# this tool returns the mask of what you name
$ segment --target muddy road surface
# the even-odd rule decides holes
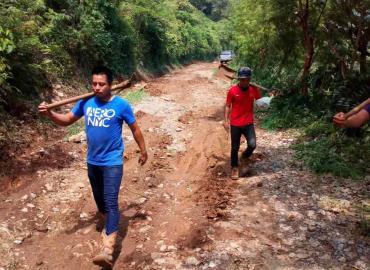
[[[148,163],[141,168],[137,163],[137,147],[129,131],[125,129],[126,154],[123,179],[119,201],[121,216],[118,244],[113,269],[369,269],[369,238],[361,229],[362,221],[357,209],[358,205],[369,203],[367,186],[363,183],[357,183],[335,178],[329,175],[317,176],[309,172],[298,162],[293,160],[291,147],[298,135],[293,131],[269,132],[257,127],[257,149],[252,159],[250,173],[236,181],[229,180],[229,137],[222,126],[224,102],[229,85],[215,76],[217,63],[197,63],[175,71],[148,83],[145,97],[134,106],[139,124],[144,132],[149,153]],[[83,140],[79,143],[61,141],[46,151],[32,149],[50,164],[24,176],[24,183],[0,193],[0,269],[70,269],[82,270],[99,269],[90,262],[100,249],[100,234],[96,229],[96,210],[87,176],[85,160],[86,145]],[[55,155],[60,159],[64,155],[69,164],[61,167],[51,161]],[[18,181],[22,183],[22,175]]]

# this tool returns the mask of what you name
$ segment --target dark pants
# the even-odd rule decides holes
[[[246,138],[248,147],[247,148],[242,154],[243,158],[249,158],[252,154],[256,147],[256,138],[254,126],[253,124],[249,124],[251,125],[241,126],[242,127],[235,126],[231,126],[230,133],[231,131],[231,166],[233,167],[237,167],[238,165],[238,153],[240,146],[240,142],[242,134]]]
[[[92,189],[94,198],[98,209],[100,213],[106,214],[106,226],[105,224],[106,234],[108,235],[114,232],[118,231],[118,227],[120,215],[118,205],[118,200],[119,190],[123,173],[123,165],[111,166],[99,166],[88,164],[88,175]]]

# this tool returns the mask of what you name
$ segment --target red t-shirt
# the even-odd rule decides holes
[[[226,105],[231,105],[230,120],[230,124],[233,126],[243,126],[251,124],[254,122],[253,109],[254,101],[261,98],[260,92],[258,88],[254,86],[250,85],[248,90],[242,91],[238,85],[233,85],[230,89],[227,95]]]

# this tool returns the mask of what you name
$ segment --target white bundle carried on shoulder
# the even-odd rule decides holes
[[[263,97],[257,100],[256,101],[255,103],[257,107],[264,108],[268,108],[270,105],[271,101],[273,98],[273,96],[269,96],[271,97]]]

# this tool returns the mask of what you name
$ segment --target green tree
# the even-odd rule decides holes
[[[228,13],[229,1],[227,0],[190,0],[190,3],[195,6],[195,7],[201,11],[210,18],[215,21],[219,21],[224,18],[227,17]]]
[[[0,29],[0,89],[3,93],[0,93],[0,99],[5,93],[4,89],[8,88],[10,86],[6,84],[6,80],[10,77],[9,70],[9,64],[7,63],[6,56],[10,54],[15,48],[15,45],[13,39],[13,35],[10,30],[4,30],[1,26]]]
[[[8,108],[10,103],[36,99],[40,92],[50,89],[52,83],[61,82],[68,83],[71,79],[84,80],[92,66],[99,64],[109,65],[119,75],[131,75],[139,64],[151,71],[160,70],[164,65],[188,61],[192,59],[208,59],[214,57],[220,49],[220,44],[216,24],[193,6],[186,0],[158,0],[154,1],[144,0],[113,1],[95,0],[86,0],[82,1],[72,0],[39,0],[35,1],[27,0],[16,1],[4,0],[0,5],[0,24],[3,30],[0,34],[0,75],[1,99],[0,106]],[[75,78],[77,73],[82,78]]]

